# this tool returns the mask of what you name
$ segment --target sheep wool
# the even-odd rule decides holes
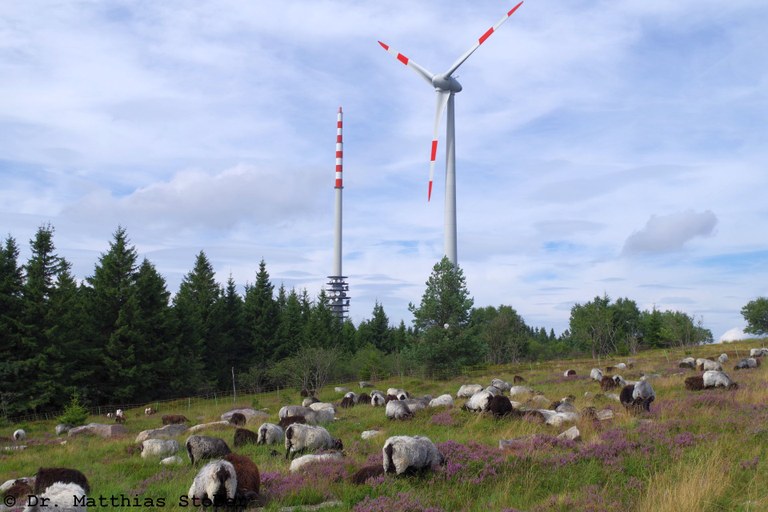
[[[176,454],[179,450],[179,445],[176,440],[148,439],[141,443],[141,457],[145,459],[153,457],[159,457],[164,458]]]
[[[333,439],[328,431],[324,427],[299,424],[292,424],[286,429],[285,435],[286,458],[293,457],[298,453],[302,453],[306,451],[311,451],[327,449],[343,449],[341,441],[337,439]]]
[[[42,494],[38,494],[40,500],[35,505],[25,507],[23,512],[37,512],[43,510],[53,510],[65,512],[85,512],[88,507],[84,505],[80,506],[76,503],[85,503],[86,499],[86,492],[80,485],[70,482],[55,482],[46,488]],[[45,506],[41,508],[38,504],[44,502]]]
[[[222,460],[216,460],[208,463],[200,470],[194,479],[188,493],[189,499],[196,499],[201,501],[208,500],[216,505],[222,505],[229,501],[234,500],[237,487],[237,478],[235,468],[230,462]]]
[[[399,475],[403,473],[429,469],[434,465],[442,464],[444,458],[429,438],[422,436],[394,436],[387,439],[382,450],[383,454],[383,467],[385,472]]]
[[[256,445],[257,444],[262,445],[281,444],[284,439],[284,431],[280,426],[270,423],[264,423],[259,427]]]
[[[231,450],[223,439],[205,436],[194,435],[187,438],[185,445],[190,460],[193,465],[203,459],[212,459],[223,456],[231,452]]]
[[[457,398],[469,398],[478,392],[483,390],[483,386],[479,384],[465,384],[460,387],[457,393]]]

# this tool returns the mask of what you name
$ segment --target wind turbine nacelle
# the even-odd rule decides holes
[[[455,93],[460,92],[462,88],[461,84],[457,80],[451,76],[441,75],[435,75],[432,79],[432,83],[435,88],[444,91],[449,91]]]

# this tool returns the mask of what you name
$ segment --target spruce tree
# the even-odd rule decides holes
[[[26,377],[19,373],[19,361],[22,334],[20,321],[23,304],[22,292],[23,288],[23,268],[18,264],[19,250],[14,237],[8,236],[0,249],[0,341],[0,408],[0,417],[7,417],[21,412],[27,407],[23,402],[21,392],[24,388],[22,379]]]
[[[256,278],[256,283],[252,286],[247,286],[244,300],[245,306],[245,319],[247,327],[250,332],[252,348],[251,360],[269,360],[273,359],[275,333],[279,323],[279,311],[277,302],[274,297],[274,286],[270,281],[270,277],[266,269],[265,261],[261,260]]]

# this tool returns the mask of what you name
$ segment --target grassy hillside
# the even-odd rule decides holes
[[[387,511],[410,510],[480,511],[513,510],[540,511],[602,510],[673,511],[768,511],[768,367],[734,372],[733,365],[764,340],[646,353],[630,358],[617,358],[603,361],[579,360],[505,366],[447,381],[424,381],[408,378],[376,382],[377,388],[402,387],[414,395],[455,393],[462,383],[488,384],[495,376],[511,382],[514,374],[524,377],[529,385],[552,401],[573,394],[579,409],[589,406],[613,409],[614,419],[598,423],[584,417],[576,423],[583,439],[575,442],[554,439],[571,425],[556,428],[522,419],[496,419],[461,410],[458,406],[452,409],[427,409],[408,422],[389,422],[382,409],[363,406],[339,410],[336,421],[326,428],[344,441],[346,457],[341,462],[324,464],[303,474],[289,475],[282,445],[279,457],[270,454],[275,447],[249,446],[235,450],[252,458],[261,470],[263,500],[267,510],[339,500],[344,504],[329,510]],[[284,392],[238,397],[238,404],[211,401],[190,406],[184,401],[164,405],[156,416],[146,417],[141,409],[127,411],[129,436],[115,440],[86,437],[56,439],[53,421],[7,426],[0,430],[1,437],[9,437],[15,428],[23,427],[29,435],[26,451],[0,451],[0,483],[11,478],[33,475],[39,466],[62,466],[80,469],[88,477],[92,490],[89,496],[131,500],[132,507],[104,507],[111,510],[136,510],[135,503],[154,504],[154,510],[187,510],[177,503],[187,491],[197,471],[186,462],[183,466],[161,467],[156,460],[143,460],[134,446],[135,435],[143,430],[161,426],[160,414],[182,413],[195,423],[214,421],[235,405],[267,409],[273,422],[281,405],[301,403],[298,392]],[[446,465],[431,473],[408,477],[378,477],[359,487],[348,483],[347,477],[366,463],[381,462],[381,449],[388,435],[426,435],[434,441],[448,459]],[[629,360],[634,360],[634,368],[620,373],[628,380],[638,379],[642,373],[655,375],[651,381],[657,396],[648,415],[630,416],[618,402],[600,395],[599,385],[588,378],[590,369]],[[741,386],[736,390],[686,391],[683,380],[696,372],[677,368],[680,358],[716,356],[724,352],[731,357],[724,369]],[[509,451],[499,450],[499,440],[532,436]],[[234,428],[202,433],[224,438],[232,448]],[[323,401],[339,401],[341,396],[330,387],[319,393]],[[382,436],[362,441],[361,431],[381,428]],[[577,370],[575,378],[562,376],[568,367]],[[88,421],[108,423],[106,418],[90,417]],[[355,382],[345,385],[358,392]],[[183,445],[186,434],[176,438]],[[14,443],[2,440],[0,447]]]

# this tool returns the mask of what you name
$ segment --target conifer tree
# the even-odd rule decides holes
[[[19,250],[14,237],[8,236],[0,249],[0,341],[0,407],[0,417],[13,415],[22,411],[25,407],[22,403],[21,393],[23,386],[20,380],[23,376],[19,374],[18,358],[21,350],[21,328],[20,319],[23,306],[22,290],[23,286],[23,268],[18,264]]]
[[[245,321],[251,337],[252,351],[251,360],[272,360],[274,351],[274,337],[279,323],[278,304],[274,297],[274,289],[267,271],[265,261],[261,260],[255,284],[246,288],[245,299]]]

